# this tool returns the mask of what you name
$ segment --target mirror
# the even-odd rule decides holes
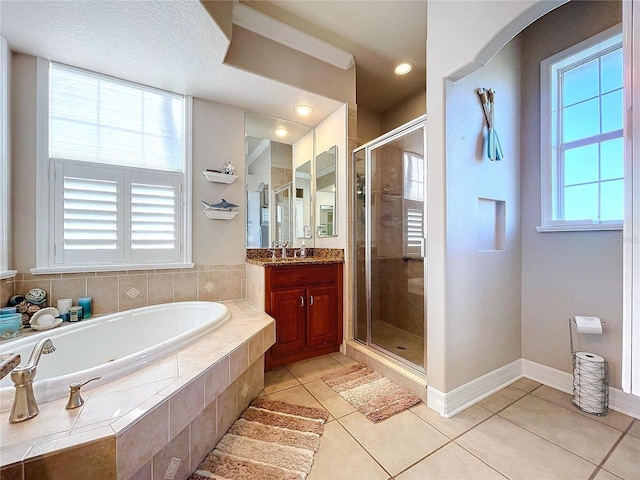
[[[294,186],[295,188],[295,227],[296,239],[304,240],[312,238],[312,188],[311,161],[309,160],[298,166],[295,170]]]
[[[246,171],[247,213],[246,248],[269,248],[275,243],[287,242],[290,246],[299,247],[304,238],[306,246],[312,246],[312,224],[311,167],[314,149],[312,129],[307,126],[249,112],[245,116],[245,151]],[[303,175],[306,169],[308,178],[298,178],[298,172]],[[304,237],[305,227],[309,235]]]
[[[333,146],[326,151],[316,156],[315,163],[315,192],[316,190],[315,202],[317,206],[317,213],[316,217],[318,220],[316,231],[318,237],[326,237],[337,236],[336,221],[336,170],[337,146]]]

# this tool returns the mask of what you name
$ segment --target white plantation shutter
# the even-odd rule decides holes
[[[423,233],[423,216],[422,205],[417,202],[406,202],[409,203],[415,203],[415,209],[408,206],[406,208],[406,253],[421,256],[421,251],[424,234]]]
[[[123,173],[111,169],[67,164],[58,161],[54,167],[55,176],[54,223],[54,238],[55,264],[62,264],[123,262],[122,227],[122,214],[118,206],[121,202],[123,183]]]
[[[179,175],[142,174],[132,174],[130,183],[131,209],[131,254],[134,261],[149,261],[161,255],[164,260],[178,260],[180,255],[181,209],[181,183]]]

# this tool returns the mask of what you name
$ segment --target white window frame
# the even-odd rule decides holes
[[[36,267],[31,269],[32,274],[79,272],[181,268],[193,268],[191,231],[192,217],[191,207],[192,203],[191,193],[192,171],[192,97],[185,96],[185,107],[184,170],[182,186],[180,212],[182,227],[178,240],[181,244],[181,252],[179,261],[160,262],[156,261],[147,262],[143,260],[138,262],[125,257],[125,261],[65,265],[56,264],[54,245],[55,229],[55,214],[53,197],[55,193],[54,162],[49,157],[49,79],[50,61],[38,57],[37,64],[37,126],[37,140],[36,153],[37,157],[36,178]],[[116,167],[120,170],[135,173],[136,168]],[[89,167],[93,164],[81,162]],[[95,168],[106,166],[95,164]],[[68,164],[75,163],[71,161],[63,161]]]
[[[542,61],[540,71],[541,110],[541,225],[537,227],[537,232],[572,231],[621,230],[623,225],[623,221],[586,221],[554,220],[553,216],[554,200],[554,180],[557,173],[557,153],[556,140],[552,138],[552,125],[551,120],[557,99],[552,87],[552,67],[565,59],[581,52],[589,50],[588,55],[592,55],[605,50],[616,44],[615,37],[621,34],[623,26],[617,25],[548,58]]]
[[[6,40],[0,35],[0,193],[0,279],[10,278],[16,275],[16,270],[9,270],[11,246],[11,184],[10,179],[11,175],[10,162],[9,133],[9,75],[10,51]]]

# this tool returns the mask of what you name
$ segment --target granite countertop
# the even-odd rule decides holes
[[[7,375],[16,367],[20,364],[21,360],[21,355],[14,353],[7,354],[0,354],[0,378],[3,378]]]
[[[300,249],[287,248],[287,254],[288,258],[284,259],[281,258],[281,249],[277,249],[275,261],[272,258],[272,250],[259,248],[261,249],[247,249],[246,258],[247,263],[263,266],[280,266],[303,265],[326,264],[344,263],[344,253],[343,249],[311,248],[307,248],[307,256],[304,258],[294,257],[294,252],[298,252]]]

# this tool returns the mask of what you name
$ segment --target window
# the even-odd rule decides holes
[[[542,224],[538,230],[576,230],[617,229],[622,228],[624,187],[623,116],[623,72],[622,37],[619,27],[615,27],[541,62],[541,116]]]
[[[188,181],[190,177],[189,138],[190,98],[67,66],[40,60],[38,65],[39,139],[40,145],[38,179],[43,188],[38,188],[38,221],[50,235],[38,236],[38,264],[34,272],[99,270],[130,267],[143,268],[181,267],[190,262]]]
[[[16,272],[9,270],[10,256],[10,231],[11,223],[9,218],[10,214],[10,171],[9,164],[8,105],[8,89],[10,52],[6,40],[0,36],[0,193],[0,278],[8,278],[14,276]]]
[[[403,176],[404,180],[403,193],[404,237],[404,257],[423,257],[423,241],[424,237],[423,228],[424,192],[424,160],[422,156],[408,152],[403,152]]]

